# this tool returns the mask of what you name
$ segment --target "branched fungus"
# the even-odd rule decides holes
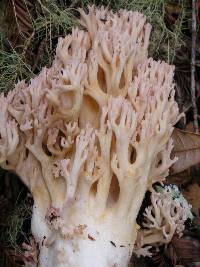
[[[174,99],[173,67],[164,62],[157,62],[147,56],[147,51],[151,27],[141,13],[123,10],[115,13],[104,8],[98,9],[90,6],[88,15],[80,9],[81,17],[80,21],[85,30],[73,29],[72,34],[59,39],[55,58],[51,68],[44,68],[41,73],[27,84],[23,80],[6,96],[0,95],[0,164],[3,168],[15,171],[32,193],[34,201],[32,221],[32,232],[39,249],[37,267],[127,267],[136,241],[138,229],[136,219],[146,191],[156,182],[162,182],[168,174],[168,169],[175,160],[169,157],[173,146],[171,137],[173,126],[179,119],[178,106]],[[167,237],[169,229],[165,229]]]
[[[168,244],[172,239],[175,233],[180,237],[181,237],[185,228],[185,221],[188,219],[192,220],[193,216],[191,211],[191,207],[175,185],[171,185],[163,187],[156,186],[156,192],[154,189],[151,194],[151,205],[145,209],[144,217],[143,228],[138,231],[137,240],[135,246],[134,251],[139,257],[140,255],[147,256],[152,256],[150,251],[151,247],[158,247],[159,245]]]

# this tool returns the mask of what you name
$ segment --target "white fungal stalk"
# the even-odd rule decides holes
[[[81,10],[81,22],[85,30],[73,29],[72,34],[59,39],[54,62],[50,69],[44,68],[41,73],[27,84],[23,81],[18,83],[15,89],[6,96],[0,95],[0,166],[15,171],[30,190],[34,199],[32,222],[32,233],[38,248],[38,257],[34,266],[47,267],[124,267],[128,266],[139,228],[135,221],[146,191],[152,188],[153,183],[163,181],[167,175],[169,167],[175,161],[170,159],[172,144],[171,136],[174,125],[179,118],[178,108],[174,98],[173,72],[174,67],[162,62],[157,62],[147,56],[147,51],[151,26],[145,22],[145,17],[137,12],[122,10],[116,14],[103,8],[97,9],[90,7],[88,15]]]

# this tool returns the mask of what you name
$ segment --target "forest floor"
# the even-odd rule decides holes
[[[183,237],[178,240],[175,236],[169,246],[160,248],[151,259],[147,258],[137,258],[133,256],[132,260],[134,267],[151,266],[159,267],[200,266],[200,140],[200,16],[200,1],[194,1],[194,6],[190,0],[102,0],[98,1],[84,0],[67,1],[63,0],[0,0],[0,91],[5,93],[14,88],[14,84],[19,80],[28,80],[38,74],[43,66],[50,66],[53,59],[58,38],[71,32],[71,28],[79,25],[77,7],[87,8],[88,4],[104,5],[114,10],[122,8],[140,11],[146,15],[148,20],[153,26],[149,51],[149,56],[175,65],[175,80],[176,98],[180,111],[185,113],[185,117],[176,125],[176,129],[173,135],[175,145],[173,153],[179,156],[179,165],[174,165],[166,182],[178,185],[181,191],[193,208],[195,219],[187,224]],[[16,267],[23,266],[24,251],[22,247],[22,242],[29,242],[30,232],[30,224],[32,201],[31,195],[17,177],[11,172],[0,170],[0,267]]]

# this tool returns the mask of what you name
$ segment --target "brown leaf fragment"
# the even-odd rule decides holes
[[[193,132],[184,131],[179,129],[175,129],[173,133],[174,147],[173,152],[173,156],[179,157],[178,158],[178,159],[172,166],[170,172],[171,174],[175,174],[183,171],[195,165],[200,163],[200,134],[192,133]]]
[[[167,180],[164,182],[167,184],[174,184],[178,186],[179,188],[183,188],[187,187],[187,185],[192,183],[192,179],[190,169],[184,171],[183,172],[168,176]]]
[[[165,18],[167,25],[169,25],[170,26],[175,24],[177,20],[182,8],[181,5],[180,5],[176,3],[167,3],[165,7]]]
[[[194,223],[199,230],[200,230],[200,217],[197,217],[194,219]]]
[[[135,255],[133,253],[131,260],[131,261],[128,266],[129,267],[150,267],[151,265],[149,263],[149,259],[148,259],[144,257],[139,257],[139,258]]]
[[[192,207],[196,209],[200,209],[200,186],[196,183],[190,185],[182,192],[184,196],[187,200],[192,206]]]
[[[200,263],[200,243],[196,240],[192,238],[187,237],[179,238],[176,236],[174,236],[171,242],[168,247],[168,252],[171,259],[174,265],[179,264],[177,263],[183,264],[187,266],[192,266],[191,262],[192,263]]]
[[[172,265],[172,263],[171,259],[170,259],[164,254],[162,250],[161,250],[154,255],[153,256],[153,261],[155,265],[155,266],[160,267],[173,267],[176,265]]]

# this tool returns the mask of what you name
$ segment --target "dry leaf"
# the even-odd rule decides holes
[[[186,170],[180,173],[176,173],[178,174],[168,176],[165,182],[167,184],[174,184],[178,186],[180,188],[186,188],[189,184],[193,183],[192,178],[193,180],[192,175],[190,171],[190,169]]]
[[[138,258],[135,254],[133,254],[131,260],[131,262],[130,262],[128,267],[149,267],[148,262],[148,260],[146,258],[142,257]]]
[[[187,189],[182,191],[182,192],[184,196],[187,200],[192,206],[192,207],[196,209],[200,209],[200,197],[199,199],[200,193],[200,186],[196,183],[190,185],[186,188]]]
[[[176,265],[178,262],[187,266],[192,266],[191,262],[192,263],[199,263],[200,261],[200,243],[192,238],[186,237],[179,238],[176,236],[174,236],[171,242],[168,247],[168,252],[171,259],[174,265]]]
[[[165,19],[168,26],[174,25],[176,22],[180,13],[181,13],[182,7],[177,3],[167,3],[165,7]]]
[[[154,254],[152,258],[155,265],[155,266],[160,267],[174,267],[174,265],[172,263],[171,259],[165,255],[164,251],[162,251],[161,247],[160,249],[155,255]],[[151,266],[150,264],[149,266]]]
[[[171,174],[175,174],[183,171],[199,163],[200,163],[200,134],[196,134],[191,132],[175,129],[173,133],[174,147],[173,152],[173,156],[179,157],[178,158],[178,160],[172,166],[170,172]]]

